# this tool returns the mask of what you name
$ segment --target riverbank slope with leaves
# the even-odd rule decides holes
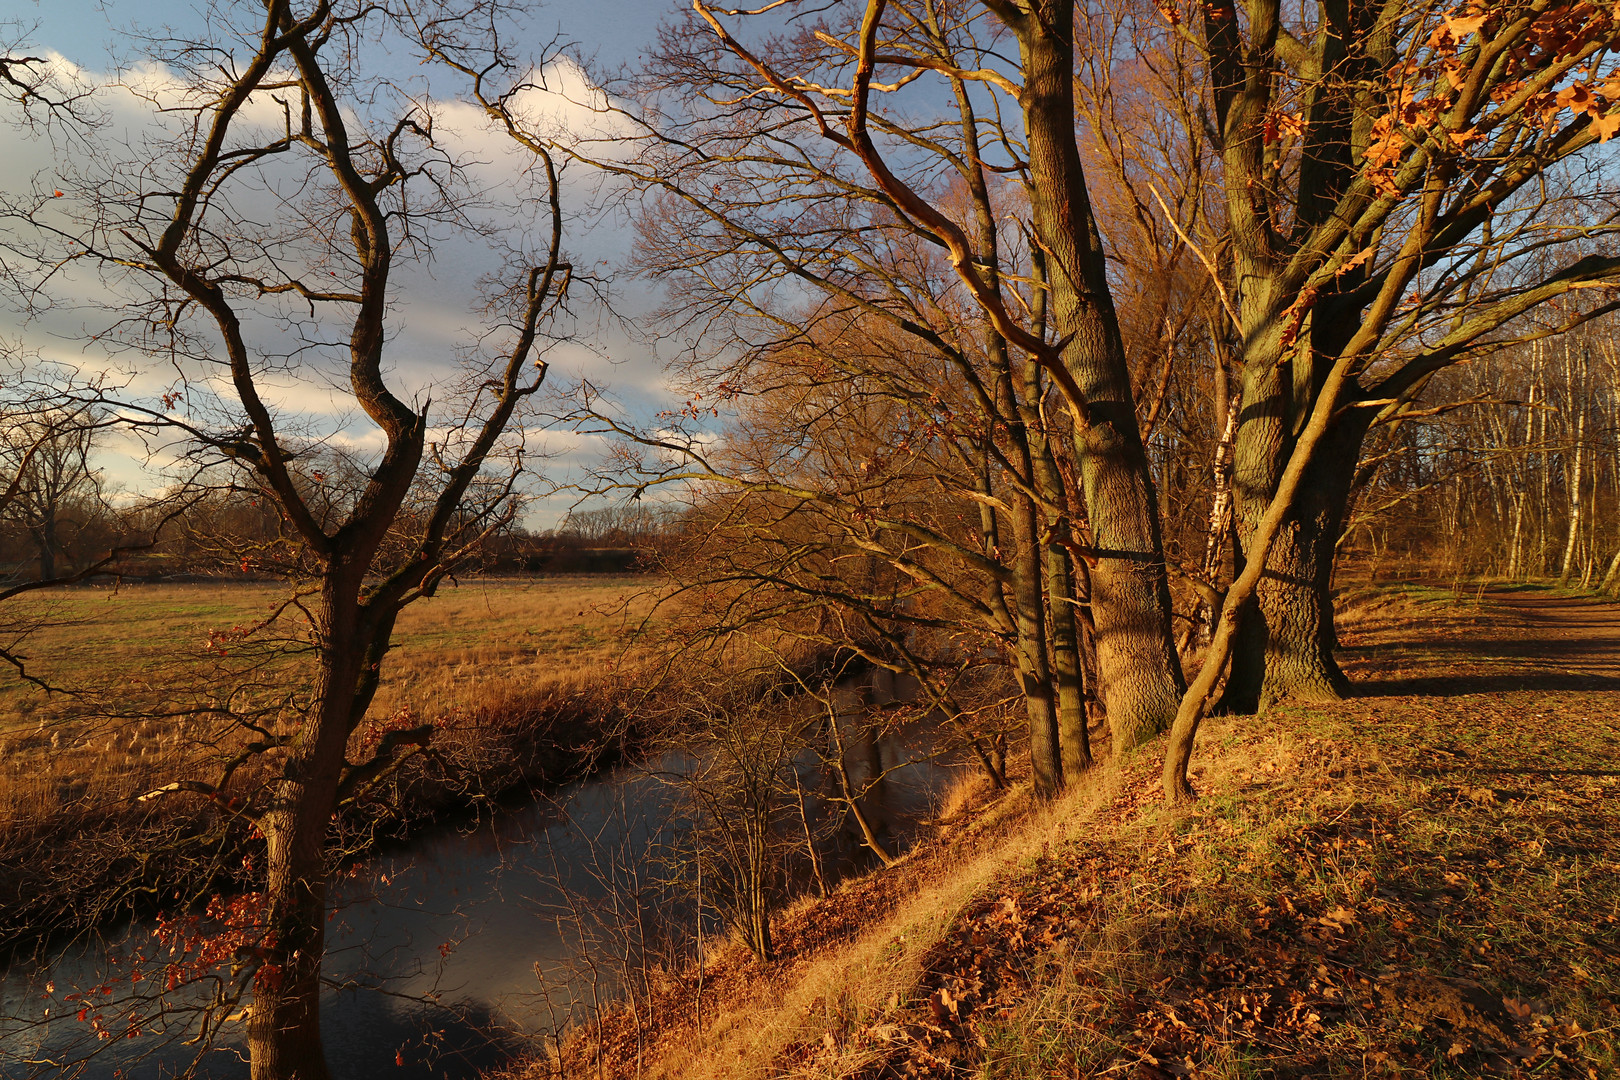
[[[1087,789],[1050,806],[1033,805],[1024,789],[950,813],[900,867],[847,882],[829,898],[805,903],[782,918],[782,960],[766,968],[731,948],[696,970],[670,975],[657,996],[576,1033],[563,1050],[513,1070],[523,1076],[1057,1077],[1615,1076],[1620,962],[1620,606],[1546,588],[1459,591],[1385,587],[1343,596],[1342,655],[1359,695],[1340,704],[1285,707],[1266,717],[1218,717],[1202,732],[1193,778],[1201,797],[1191,807],[1166,806],[1158,789],[1158,743],[1097,768]]]

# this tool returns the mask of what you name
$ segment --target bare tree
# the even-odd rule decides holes
[[[87,407],[60,407],[11,418],[0,437],[0,518],[25,534],[35,551],[38,581],[52,581],[71,568],[63,564],[68,544],[104,513],[101,472],[90,463],[96,434],[110,422]]]
[[[974,499],[1005,503],[1005,513],[979,524],[968,550],[1001,548],[1016,566],[1004,583],[982,588],[1004,592],[1007,627],[1031,701],[1031,730],[1047,788],[1061,782],[1055,712],[1075,731],[1080,711],[1070,619],[1075,603],[1068,539],[1088,550],[1101,686],[1118,745],[1133,745],[1162,728],[1181,682],[1170,638],[1170,610],[1153,479],[1138,426],[1128,365],[1079,162],[1070,74],[1055,80],[1050,71],[1073,66],[1072,5],[1047,20],[1014,5],[960,6],[921,2],[824,11],[811,4],[778,4],[751,15],[696,5],[698,19],[669,28],[644,72],[616,90],[614,133],[602,144],[571,149],[628,181],[655,206],[644,234],[648,269],[683,279],[683,324],[701,333],[714,389],[723,403],[743,387],[722,359],[762,355],[769,334],[783,347],[810,345],[821,326],[883,333],[890,348],[932,352],[940,358],[952,401],[972,411],[952,422],[980,430],[990,480],[968,482]],[[1061,488],[1052,442],[1069,442],[1094,546]],[[1019,83],[998,73],[1002,43],[1014,36],[1028,47]],[[937,385],[900,386],[890,373],[891,392],[923,402]],[[808,311],[783,300],[804,288],[821,295]],[[1041,413],[1072,412],[1059,440]],[[1076,771],[1088,762],[1081,742],[1069,742]],[[908,116],[907,101],[928,101],[926,115]],[[980,490],[1005,476],[1006,490]]]
[[[0,121],[23,128],[48,128],[57,132],[82,134],[101,119],[92,87],[84,84],[68,66],[53,62],[49,57],[35,53],[28,41],[29,29],[18,20],[0,20],[0,100],[14,105],[15,111],[8,111]]]
[[[1206,6],[1202,22],[1223,165],[1244,343],[1244,421],[1238,435],[1235,481],[1246,564],[1226,598],[1215,640],[1177,716],[1163,778],[1170,797],[1189,797],[1186,769],[1199,721],[1228,657],[1227,707],[1247,710],[1282,697],[1338,697],[1346,683],[1333,660],[1331,573],[1363,441],[1371,423],[1410,410],[1436,371],[1491,349],[1535,308],[1620,275],[1620,260],[1604,252],[1615,221],[1602,154],[1587,151],[1620,129],[1620,114],[1599,91],[1611,71],[1616,28],[1609,15],[1533,3],[1459,10],[1377,3],[1322,10],[1319,25],[1287,25],[1281,4],[1257,0],[1240,11],[1230,2]],[[1611,301],[1565,309],[1565,325],[1577,325],[1612,308]],[[1258,606],[1243,620],[1240,606],[1253,598]],[[1556,26],[1552,47],[1536,45]],[[1598,214],[1574,210],[1576,198]]]
[[[112,339],[169,359],[184,379],[159,402],[120,401],[121,415],[149,432],[184,438],[192,485],[224,475],[275,507],[297,549],[287,562],[300,585],[266,625],[300,618],[312,667],[274,707],[228,713],[241,728],[236,752],[216,779],[180,778],[161,791],[229,801],[265,839],[260,903],[243,929],[233,994],[252,996],[247,1032],[255,1078],[317,1080],[328,1075],[318,1027],[329,868],[326,846],[334,815],[431,739],[431,724],[362,731],[401,608],[432,593],[471,548],[515,513],[523,405],[546,379],[546,328],[568,294],[557,171],[539,151],[534,237],[507,236],[512,255],[490,291],[487,328],[469,340],[460,375],[433,374],[438,402],[406,380],[394,356],[400,274],[452,236],[478,238],[475,185],[441,136],[431,107],[369,71],[374,47],[399,28],[390,12],[365,4],[264,0],[256,24],[232,25],[232,13],[210,11],[212,39],[173,44],[165,57],[179,83],[150,90],[161,115],[186,121],[127,166],[112,152],[86,166],[65,200],[49,192],[11,197],[7,213],[15,230],[30,229],[47,255],[37,285],[78,267],[99,268],[125,309]],[[329,433],[275,398],[276,387],[291,378],[344,391],[379,446],[340,473],[320,460]]]

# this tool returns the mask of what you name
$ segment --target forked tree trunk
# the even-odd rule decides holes
[[[769,964],[775,960],[774,945],[771,929],[769,883],[767,879],[767,867],[771,854],[770,824],[751,817],[747,830],[746,844],[745,889],[744,935],[746,941],[758,960]]]
[[[1282,701],[1337,701],[1349,692],[1349,681],[1332,656],[1338,640],[1333,629],[1333,562],[1372,411],[1360,407],[1336,418],[1302,478],[1299,495],[1273,544],[1262,578],[1234,636],[1231,670],[1217,711],[1244,714],[1263,711]],[[1236,473],[1243,478],[1238,489],[1248,496],[1238,504],[1238,540],[1246,548],[1276,486],[1270,475],[1277,462],[1269,447],[1239,440]]]
[[[1074,619],[1084,720],[1087,725],[1086,748],[1090,755],[1089,727],[1107,722],[1106,700],[1102,697],[1096,645],[1097,636],[1092,607],[1090,570],[1094,546],[1084,525],[1087,515],[1076,468],[1071,455],[1073,440],[1057,434],[1047,442],[1060,491],[1056,499],[1064,512],[1053,538],[1066,552],[1067,585],[1065,592],[1052,594],[1062,596]]]
[[[999,580],[988,580],[985,593],[985,606],[995,613],[996,629],[1013,640],[1012,654],[1024,700],[1029,731],[1032,772],[1037,791],[1047,796],[1056,794],[1061,776],[1057,753],[1055,718],[1049,668],[1045,654],[1043,620],[1026,618],[1031,600],[1031,562],[1014,559],[1012,588],[1008,591]],[[1002,544],[999,517],[986,501],[979,504],[981,537],[988,557],[993,557]],[[991,747],[985,765],[1000,786],[1005,781],[1006,749],[1003,739]],[[987,455],[978,479],[981,494],[990,495],[989,459]],[[1027,521],[1034,508],[1024,507],[1013,515],[1026,517],[1024,529],[1033,528]],[[1035,600],[1039,600],[1039,578],[1033,586]]]
[[[1239,622],[1258,585],[1274,541],[1283,526],[1286,511],[1299,496],[1307,468],[1320,448],[1345,388],[1347,360],[1339,362],[1331,372],[1282,473],[1272,499],[1256,525],[1250,549],[1256,554],[1234,580],[1224,600],[1215,636],[1192,683],[1184,695],[1168,740],[1163,773],[1164,792],[1171,801],[1182,801],[1195,796],[1187,774],[1196,735],[1217,682],[1229,662]]]
[[[1067,530],[1066,516],[1059,511],[1055,524],[1027,492],[1012,492],[1014,531],[1019,550],[1013,566],[1020,662],[1030,728],[1032,770],[1038,794],[1051,796],[1091,765],[1078,637],[1073,608],[1062,601],[1072,593],[1067,557],[1054,530]],[[995,366],[998,409],[1006,423],[1011,457],[1023,481],[1051,508],[1065,505],[1063,483],[1052,453],[1051,440],[1039,404],[1045,390],[1033,362],[1015,363],[1004,337],[990,332],[985,347]],[[998,265],[996,219],[981,163],[970,149],[969,187],[973,195],[979,243],[990,266]],[[964,86],[956,84],[965,146],[977,148],[977,127]],[[1049,311],[1043,290],[1034,303],[1034,319],[1039,334],[1044,337]]]
[[[1016,659],[1029,727],[1031,770],[1035,790],[1040,797],[1053,798],[1064,785],[1046,610],[1040,510],[1027,491],[1015,488],[1006,494],[1016,552],[1011,562]],[[1034,484],[1035,471],[1031,443],[1036,431],[1018,421],[1021,414],[1017,383],[1006,344],[998,335],[989,336],[987,350],[997,364],[996,381],[999,413],[1005,418],[1010,457],[1025,484]]]

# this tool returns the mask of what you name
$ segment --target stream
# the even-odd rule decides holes
[[[335,892],[323,972],[335,985],[322,999],[322,1031],[329,1064],[337,1080],[359,1080],[381,1074],[401,1080],[471,1078],[615,995],[620,971],[663,940],[690,938],[696,916],[690,899],[648,887],[659,870],[651,862],[681,836],[675,788],[659,776],[680,770],[680,762],[666,758],[650,767],[622,767],[463,827],[439,826],[359,864]],[[143,1019],[136,1035],[118,1029],[136,993],[149,990],[167,953],[153,923],[140,922],[61,951],[48,962],[0,970],[0,1077],[81,1076],[89,1080],[163,1080],[198,1064],[198,1076],[219,1080],[249,1076],[239,1018],[223,1022],[210,1050],[187,1045],[210,991],[194,987],[191,1009]],[[958,769],[926,758],[915,739],[895,738],[849,750],[850,768],[858,773],[886,770],[862,802],[875,825],[903,850]],[[841,806],[828,797],[830,780],[812,757],[795,763],[809,793],[810,814],[831,826],[819,848],[824,877],[831,879],[875,864]],[[107,1016],[108,1038],[78,1018],[80,1008]],[[131,982],[132,958],[144,958],[151,978]],[[91,1006],[75,995],[108,984]]]

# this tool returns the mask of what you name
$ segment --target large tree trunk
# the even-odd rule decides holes
[[[1282,701],[1338,701],[1349,692],[1349,683],[1333,656],[1336,641],[1331,593],[1334,559],[1371,410],[1354,409],[1342,414],[1333,424],[1306,471],[1296,504],[1273,546],[1251,607],[1246,611],[1235,639],[1230,673],[1219,709],[1233,713],[1259,713]],[[1269,449],[1255,440],[1246,446],[1240,434],[1236,471],[1239,481],[1238,534],[1240,545],[1246,547],[1275,488],[1275,480],[1261,482],[1274,460]]]
[[[1036,792],[1049,797],[1091,764],[1085,728],[1077,638],[1072,610],[1051,597],[1069,595],[1065,554],[1052,551],[1042,509],[1026,490],[1009,494],[1018,553],[1013,564],[1019,667],[1029,724],[1032,771]],[[1009,441],[1009,456],[1020,481],[1039,493],[1049,506],[1063,506],[1063,490],[1039,406],[1044,389],[1032,362],[1016,364],[1005,337],[992,331],[986,334],[985,350],[994,363],[997,407]],[[973,196],[978,240],[987,267],[999,265],[997,221],[977,152],[978,134],[971,103],[960,81],[956,87],[965,144],[974,167],[967,176]],[[1043,295],[1035,298],[1035,321],[1043,337],[1048,309]],[[1080,717],[1077,740],[1073,723]]]
[[[267,924],[269,930],[262,963],[255,980],[248,1035],[252,1080],[325,1080],[329,1077],[320,1032],[320,967],[324,949],[326,871],[323,848],[329,815],[310,805],[320,796],[290,781],[282,781],[283,789],[291,789],[284,806],[266,817],[263,829],[268,841]]]
[[[1088,423],[1076,429],[1076,453],[1099,562],[1091,574],[1100,672],[1116,749],[1129,749],[1162,731],[1174,717],[1184,683],[1171,634],[1171,606],[1154,483],[1139,432],[1126,359],[1107,280],[1101,242],[1091,210],[1073,124],[1073,4],[1064,0],[1043,0],[1019,29],[1025,84],[1023,101],[1032,177],[1031,195],[1035,232],[1046,249],[1052,328],[1066,343],[1061,359],[1079,390]]]

